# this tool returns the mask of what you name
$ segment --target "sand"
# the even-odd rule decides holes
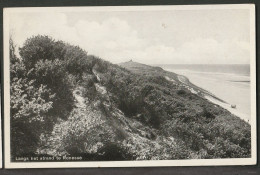
[[[235,74],[223,73],[213,73],[199,72],[187,70],[183,70],[165,69],[165,70],[177,73],[178,74],[186,76],[190,81],[192,83],[212,93],[219,98],[227,102],[227,104],[219,101],[211,97],[205,97],[210,101],[226,109],[235,115],[239,117],[249,123],[251,119],[250,112],[250,86],[249,77]],[[231,108],[231,105],[236,105],[236,108]]]

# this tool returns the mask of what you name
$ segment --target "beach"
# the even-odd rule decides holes
[[[224,103],[211,97],[207,96],[205,98],[214,103],[219,105],[228,110],[233,114],[239,117],[249,123],[251,118],[250,115],[251,114],[250,109],[250,79],[249,75],[244,71],[237,72],[238,68],[233,70],[237,70],[232,72],[232,70],[229,72],[226,70],[222,72],[219,68],[218,71],[213,72],[214,69],[208,69],[208,71],[204,69],[201,72],[197,66],[195,70],[190,67],[172,68],[169,66],[165,66],[159,65],[164,69],[178,74],[186,76],[190,81],[192,83],[212,93],[219,98],[227,103]],[[232,108],[231,105],[235,105],[235,108]],[[204,68],[206,66],[200,66]]]

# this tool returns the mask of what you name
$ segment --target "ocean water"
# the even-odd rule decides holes
[[[192,83],[212,93],[218,97],[226,102],[228,104],[223,104],[220,102],[213,101],[217,103],[242,119],[250,123],[251,115],[250,108],[250,65],[207,65],[157,65],[168,71],[174,72],[178,74],[186,76]],[[236,108],[231,108],[231,105],[236,105]]]

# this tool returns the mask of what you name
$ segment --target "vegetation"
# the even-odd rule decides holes
[[[213,104],[202,97],[192,93],[182,82],[178,81],[177,74],[171,73],[158,68],[136,63],[125,63],[120,66],[112,64],[92,55],[76,46],[72,46],[61,41],[56,41],[47,36],[35,36],[27,40],[19,50],[19,59],[15,54],[15,48],[11,39],[10,42],[11,78],[11,143],[12,159],[16,156],[37,155],[59,156],[61,155],[82,156],[84,160],[133,160],[209,158],[238,158],[251,156],[251,144],[250,125],[238,118],[219,106]],[[167,75],[172,81],[166,80]]]

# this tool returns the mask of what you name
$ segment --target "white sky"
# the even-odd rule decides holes
[[[58,40],[62,40],[81,47],[90,53],[114,63],[124,62],[132,59],[135,61],[148,64],[249,64],[250,60],[250,31],[249,10],[236,9],[230,10],[212,9],[210,10],[183,10],[161,11],[123,11],[119,12],[111,11],[107,11],[69,12],[65,13],[57,12],[24,12],[11,13],[9,21],[10,27],[14,42],[20,47],[28,37],[39,34],[48,35]]]

